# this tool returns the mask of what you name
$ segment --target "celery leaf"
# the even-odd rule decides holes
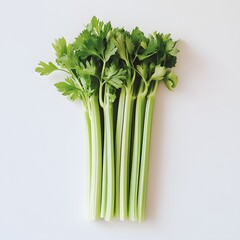
[[[40,73],[40,75],[48,75],[54,71],[56,70],[60,70],[51,62],[48,63],[48,64],[44,62],[41,61],[35,69],[36,72]]]

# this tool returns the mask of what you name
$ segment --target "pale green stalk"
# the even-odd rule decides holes
[[[148,180],[149,164],[150,146],[151,138],[151,133],[152,125],[153,113],[155,98],[158,83],[154,81],[153,85],[153,89],[149,94],[147,97],[145,113],[144,125],[143,134],[142,150],[141,155],[141,162],[139,179],[138,200],[138,221],[141,222],[145,220],[146,214],[146,207],[147,185]]]
[[[144,119],[146,100],[146,94],[143,92],[145,83],[144,85],[143,81],[139,90],[139,93],[136,100],[135,117],[134,127],[133,146],[132,168],[131,169],[130,191],[129,202],[129,219],[133,221],[137,221],[137,211],[138,189],[139,179],[140,163],[141,155],[142,143],[143,133]]]
[[[106,130],[105,132],[106,134],[106,139],[107,149],[106,147],[107,153],[107,192],[106,207],[106,211],[105,220],[110,221],[113,217],[114,213],[115,193],[115,166],[114,145],[114,136],[113,115],[113,101],[112,103],[108,97],[107,96],[106,101],[105,106],[104,106]],[[107,94],[109,90],[109,85],[106,85],[105,90]]]
[[[90,202],[91,184],[91,180],[92,162],[92,138],[91,127],[91,123],[88,109],[86,109],[84,110],[85,116],[87,127],[88,149],[88,153],[87,170],[87,195],[88,213],[89,218],[90,216]]]
[[[131,92],[127,89],[126,92],[125,102],[124,115],[123,127],[122,136],[121,157],[120,176],[120,220],[125,220],[128,218],[128,214],[129,186],[130,165],[130,161],[131,138],[132,116],[134,99]]]
[[[126,93],[125,88],[122,88],[120,93],[118,107],[117,118],[116,125],[115,148],[115,152],[116,172],[115,176],[116,184],[116,190],[115,209],[115,217],[119,217],[120,201],[120,163],[121,155],[122,137],[123,127],[124,113],[125,97]]]
[[[92,166],[91,183],[90,204],[90,219],[92,220],[96,220],[100,218],[101,189],[102,179],[102,142],[101,123],[101,119],[100,115],[98,97],[94,95],[89,98],[90,104],[91,113],[90,115],[91,121],[92,143]]]
[[[106,212],[106,208],[107,190],[107,143],[106,145],[107,137],[107,132],[106,134],[107,129],[105,125],[104,128],[104,134],[103,151],[103,164],[102,181],[102,188],[101,205],[101,218],[105,218]],[[105,114],[105,110],[104,113],[104,119],[106,118]]]

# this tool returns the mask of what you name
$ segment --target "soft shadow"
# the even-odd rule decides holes
[[[166,105],[164,100],[166,96],[167,92],[165,91],[160,91],[163,89],[158,89],[158,93],[155,104],[153,122],[152,129],[151,144],[150,155],[148,184],[147,203],[147,220],[155,223],[159,222],[160,219],[158,215],[158,211],[161,204],[161,187],[160,189],[161,183],[161,171],[160,171],[163,159],[163,155],[162,155],[164,136],[160,134],[163,132],[165,107]],[[163,88],[163,85],[159,86]]]
[[[154,109],[154,113],[152,130],[149,173],[148,185],[147,208],[147,221],[151,221],[151,224],[157,225],[161,224],[161,212],[163,212],[161,192],[162,192],[161,185],[162,187],[162,174],[165,170],[161,167],[166,165],[163,162],[167,160],[163,157],[164,143],[164,135],[161,134],[164,132],[164,126],[167,126],[165,116],[167,111],[167,104],[165,101],[170,93],[170,92],[166,90],[164,84],[160,84],[157,95]],[[179,86],[177,86],[176,93],[181,95],[188,94],[189,90],[188,88],[189,82],[194,77],[192,73],[200,68],[202,70],[206,67],[203,63],[204,61],[194,54],[190,46],[185,42],[181,41],[177,44],[180,51],[178,58],[177,66],[174,70],[179,77]],[[185,82],[182,85],[181,82]]]
[[[196,43],[188,43],[184,41],[180,40],[177,45],[177,46],[180,51],[180,52],[177,57],[177,62],[176,67],[172,70],[178,75],[179,79],[179,82],[177,87],[175,91],[178,93],[183,94],[188,94],[189,91],[191,91],[192,83],[199,80],[199,76],[201,76],[202,80],[204,80],[204,74],[206,74],[209,70],[209,66],[208,59],[203,51],[200,51],[194,44]]]

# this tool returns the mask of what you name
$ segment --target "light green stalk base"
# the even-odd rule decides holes
[[[103,158],[103,164],[102,181],[102,187],[101,204],[101,215],[100,213],[101,218],[105,218],[106,212],[106,208],[107,190],[107,143],[106,145],[107,137],[107,130],[105,125],[104,128],[104,135]],[[105,114],[105,110],[104,113],[104,119],[106,118]]]
[[[88,141],[88,153],[87,170],[87,198],[88,212],[88,216],[90,216],[90,202],[91,184],[91,180],[92,162],[92,140],[91,129],[91,125],[89,113],[87,109],[85,109],[85,118],[87,126],[87,131],[88,137],[87,135]]]
[[[134,131],[133,150],[132,166],[131,173],[130,189],[129,206],[129,219],[132,221],[137,221],[137,214],[138,210],[137,206],[138,194],[139,174],[140,168],[140,164],[142,145],[143,133],[144,119],[146,100],[146,96],[140,94],[137,98],[136,102],[135,117]]]
[[[102,172],[102,146],[101,119],[100,115],[98,97],[94,95],[90,97],[90,116],[91,122],[92,144],[92,165],[91,182],[90,203],[90,217],[89,215],[90,220],[96,220],[100,218],[100,212],[101,194]]]
[[[124,220],[128,219],[128,210],[129,190],[129,174],[130,156],[131,138],[132,116],[133,108],[133,104],[134,102],[131,94],[132,93],[126,92],[125,104],[124,113],[124,118],[122,136],[121,156],[120,169],[120,220]]]
[[[120,93],[119,100],[117,116],[116,132],[115,141],[115,154],[116,170],[115,174],[116,178],[115,177],[116,183],[116,189],[115,210],[115,217],[119,217],[120,205],[120,163],[121,155],[122,137],[123,127],[124,113],[125,99],[126,93],[125,88],[122,88]]]
[[[138,201],[138,221],[141,222],[145,220],[146,214],[146,206],[147,184],[148,180],[149,162],[150,146],[151,136],[151,132],[153,115],[153,111],[155,99],[155,91],[154,93],[150,93],[150,94],[147,98],[144,124],[143,137],[141,159],[140,173],[139,180]]]
[[[104,111],[106,111],[107,112],[103,115],[107,118],[105,118],[106,130],[106,139],[107,149],[106,147],[107,153],[107,192],[106,207],[106,211],[105,220],[109,221],[112,220],[114,213],[115,193],[115,166],[114,145],[114,138],[113,117],[113,103],[109,101],[109,97],[106,102],[106,105]]]

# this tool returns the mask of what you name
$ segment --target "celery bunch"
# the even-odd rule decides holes
[[[94,220],[102,218],[108,221],[117,216],[121,220],[144,221],[146,214],[146,201],[150,143],[154,103],[159,82],[163,81],[169,90],[173,90],[177,84],[178,78],[171,69],[176,63],[176,56],[179,51],[176,47],[177,42],[172,40],[169,34],[162,34],[155,32],[147,37],[138,27],[129,32],[122,28],[113,28],[110,22],[105,23],[94,17],[73,43],[67,43],[63,37],[58,39],[52,44],[56,54],[55,63],[48,63],[40,62],[35,70],[42,75],[46,75],[58,70],[66,72],[68,75],[64,81],[55,84],[59,92],[73,100],[80,99],[83,103],[89,139],[88,144],[89,148],[88,161],[88,199],[89,219]]]

